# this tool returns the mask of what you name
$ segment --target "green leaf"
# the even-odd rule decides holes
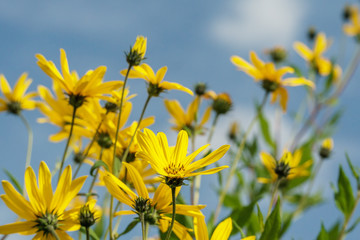
[[[8,170],[4,169],[3,170],[8,177],[9,177],[10,181],[15,187],[18,192],[22,193],[23,191],[21,186],[17,180]]]
[[[97,233],[95,234],[101,238],[103,236],[105,227],[105,218],[102,216],[101,215],[99,222],[98,220],[94,228],[94,232]]]
[[[294,215],[291,213],[289,214],[284,215],[283,222],[279,235],[279,237],[283,236],[289,228],[291,225]]]
[[[239,194],[235,192],[236,193],[230,194],[226,194],[223,203],[223,205],[229,208],[236,209],[242,208],[241,207],[241,202],[239,198]]]
[[[139,222],[139,221],[140,220],[136,219],[130,223],[123,232],[118,235],[117,235],[116,239],[123,235],[124,235],[132,230]]]
[[[359,179],[359,175],[356,170],[351,161],[347,153],[345,153],[346,159],[350,168],[355,179],[357,180]]]
[[[264,226],[263,217],[262,213],[258,204],[256,204],[257,208],[258,215],[258,219],[261,233],[264,229]]]
[[[259,122],[261,131],[265,141],[273,150],[275,147],[275,143],[272,138],[271,135],[269,128],[269,124],[267,120],[263,114],[261,113],[263,112],[259,112]]]
[[[353,224],[354,225],[352,225],[348,228],[346,232],[347,234],[354,230],[357,225],[358,225],[360,221],[360,217],[358,218],[357,219]]]
[[[342,213],[347,217],[351,212],[353,208],[355,200],[354,199],[352,188],[349,180],[342,168],[342,166],[341,165],[339,169],[338,186],[338,190],[335,194],[335,201],[337,206]]]
[[[92,228],[89,228],[89,232],[91,239],[96,240],[100,240],[100,239]],[[80,232],[84,233],[86,236],[86,232],[85,227],[81,227],[80,230]]]
[[[102,166],[107,170],[109,171],[109,168],[106,163],[100,160],[101,161],[96,161],[93,166],[92,166],[90,170],[90,174],[91,176],[95,176],[94,173],[94,171]]]
[[[267,240],[272,239],[270,240],[275,240],[279,239],[279,235],[281,226],[280,207],[280,199],[279,199],[276,204],[275,208],[274,209],[266,221],[264,229],[264,231],[261,236],[260,239],[261,240]]]
[[[319,235],[318,235],[316,240],[329,240],[329,235],[324,226],[322,222],[321,227],[321,229]]]
[[[240,207],[242,206],[240,206],[236,208],[231,212],[230,217],[241,227],[242,227],[247,223],[249,218],[250,218],[253,211],[253,209],[257,200],[253,202],[246,206]]]

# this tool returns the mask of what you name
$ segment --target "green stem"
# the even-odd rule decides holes
[[[86,240],[90,240],[90,234],[89,227],[86,227]]]
[[[124,84],[122,90],[121,98],[120,101],[119,112],[117,122],[115,138],[113,154],[113,174],[118,174],[114,172],[115,170],[116,153],[117,141],[119,133],[121,116],[122,114],[122,110],[124,94],[126,88],[126,84],[128,79],[129,73],[133,65],[129,64],[126,75],[124,80]]]
[[[266,219],[268,218],[271,212],[276,196],[278,188],[280,184],[280,181],[282,180],[278,179],[275,183],[274,187],[273,187],[271,199],[269,205]]]
[[[47,227],[47,230],[50,231],[50,232],[56,240],[60,240],[60,239],[53,227],[53,225],[52,227],[51,225]]]
[[[172,192],[172,205],[173,207],[171,224],[168,230],[167,235],[165,239],[168,240],[169,240],[171,235],[175,220],[176,212],[176,197],[175,193],[176,191],[176,187],[173,187],[171,188]]]
[[[110,201],[110,205],[109,212],[110,210],[109,217],[109,230],[110,240],[113,240],[113,227],[112,229],[113,221],[113,210],[112,212],[113,206],[113,202],[114,198],[111,194]]]
[[[218,121],[219,114],[217,113],[214,118],[211,128],[207,141],[208,145],[210,143],[213,136],[217,121]]]
[[[87,149],[83,156],[84,158],[85,159],[88,155],[92,146],[94,143],[96,139],[98,133],[103,122],[105,118],[108,113],[107,111],[104,117],[103,117],[98,125],[94,135],[88,147],[87,148]],[[82,164],[83,164],[83,160],[78,166],[72,178],[75,179],[79,171]]]
[[[142,213],[141,212],[140,217],[142,232],[142,240],[146,240],[147,238],[147,223],[145,222],[144,213]]]
[[[71,122],[70,130],[66,145],[61,162],[60,168],[59,170],[58,181],[59,181],[61,176],[65,160],[70,143],[71,138],[72,136],[74,124],[76,111],[78,109],[75,107],[73,107],[72,121]]]
[[[115,222],[114,232],[118,232],[117,231],[120,225],[121,221],[121,219],[122,215],[121,215],[117,217],[116,224]],[[120,206],[120,210],[124,209],[123,208],[123,204],[122,206],[121,202],[118,202],[115,208],[115,211],[113,212],[117,212]]]
[[[30,166],[31,162],[32,149],[33,141],[33,132],[30,126],[30,125],[26,119],[22,114],[20,111],[19,116],[24,124],[27,130],[28,134],[28,141],[27,152],[25,166],[25,170]],[[25,187],[23,190],[23,196],[25,196]]]
[[[215,223],[217,218],[219,215],[225,196],[230,186],[231,180],[237,168],[238,163],[242,155],[242,153],[244,149],[247,138],[256,122],[263,108],[264,107],[269,94],[269,92],[266,92],[256,115],[251,122],[241,141],[240,146],[236,154],[230,170],[230,172],[227,178],[225,186],[222,190],[220,194],[219,201],[216,208],[213,220],[213,223]]]
[[[356,209],[357,206],[360,200],[360,190],[358,190],[357,193],[357,195],[353,208],[350,213],[345,219],[344,224],[339,235],[338,240],[342,240],[345,239],[346,233],[346,229],[349,222]]]
[[[97,169],[95,175],[93,178],[93,179],[89,188],[88,193],[86,198],[86,202],[88,201],[90,197],[94,186],[98,175],[99,169],[98,167]],[[102,157],[103,151],[104,148],[102,147],[100,151],[99,160],[100,161],[102,161]]]
[[[152,95],[149,94],[147,98],[143,108],[139,119],[135,130],[127,147],[122,157],[121,162],[124,162],[126,159],[130,149],[132,143],[139,127],[143,118],[145,111],[152,96]]]

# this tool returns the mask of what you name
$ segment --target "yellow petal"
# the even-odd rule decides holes
[[[185,92],[191,95],[192,96],[193,96],[193,92],[189,89],[177,83],[170,82],[164,81],[162,81],[159,85],[160,88],[167,90],[177,90]]]
[[[120,210],[122,211],[115,212],[114,216],[131,215],[136,214],[134,211],[130,210]]]
[[[207,240],[209,239],[208,234],[208,232],[206,224],[205,219],[204,217],[198,217],[194,218],[194,226],[195,238],[198,240]]]
[[[25,222],[18,222],[4,225],[0,226],[0,234],[4,234],[4,235],[16,233],[20,233],[27,232],[28,234],[32,234],[36,233],[37,229],[35,226],[37,223],[33,221],[27,221]],[[32,232],[28,232],[29,230],[33,230]]]
[[[185,130],[181,130],[178,135],[175,147],[175,151],[174,149],[172,160],[173,158],[173,164],[174,162],[175,166],[178,166],[183,163],[183,160],[185,160],[187,152],[188,144],[188,134]]]
[[[137,170],[131,165],[125,162],[123,164],[126,168],[127,170],[132,183],[133,183],[138,195],[146,199],[149,199],[149,194],[141,176]]]
[[[232,219],[229,217],[223,221],[217,226],[212,235],[211,240],[224,240],[228,239],[231,233],[232,229]]]
[[[155,84],[159,84],[164,78],[167,71],[167,67],[165,66],[161,68],[157,71],[156,75],[155,79],[156,77],[156,82],[153,83]]]
[[[300,42],[295,42],[293,46],[296,52],[307,61],[309,62],[312,61],[313,57],[313,52],[304,44]]]
[[[307,79],[303,77],[299,77],[301,78],[289,78],[285,79],[280,83],[284,86],[299,86],[304,85],[309,86],[314,89],[315,88],[315,84],[310,80]]]
[[[314,55],[318,56],[322,55],[322,53],[326,50],[327,46],[326,37],[324,33],[319,33],[316,38],[315,40],[314,49]]]
[[[44,161],[43,160],[40,164],[38,177],[39,185],[40,196],[45,199],[46,205],[46,206],[50,207],[53,195],[53,192],[51,184],[51,173],[48,167]]]

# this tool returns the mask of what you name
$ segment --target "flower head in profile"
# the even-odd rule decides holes
[[[324,139],[321,145],[321,147],[319,153],[320,157],[324,159],[329,158],[332,152],[334,145],[333,139],[331,138],[328,138]]]
[[[212,108],[218,115],[222,114],[226,114],[227,112],[231,110],[232,104],[232,100],[229,94],[224,92],[222,93],[216,94],[214,91],[210,90],[211,91],[207,91],[204,95],[205,98],[210,98],[213,100],[212,104]]]
[[[177,83],[170,82],[166,81],[163,81],[164,78],[167,71],[167,67],[165,66],[159,69],[155,74],[152,68],[147,64],[144,63],[139,66],[134,66],[132,70],[130,70],[128,78],[137,78],[144,79],[148,84],[148,88],[147,90],[150,96],[159,96],[160,93],[166,90],[178,90],[186,92],[191,95],[193,95],[193,92],[189,89]],[[127,70],[123,70],[122,69],[121,74],[125,76],[127,72]]]
[[[156,135],[149,129],[144,129],[144,132],[139,132],[138,136],[138,140],[140,147],[140,151],[136,153],[136,157],[140,158],[148,162],[157,173],[165,177],[165,181],[171,188],[183,185],[183,182],[186,178],[198,175],[202,175],[213,174],[229,166],[223,166],[197,172],[195,171],[218,161],[227,152],[230,146],[225,144],[205,157],[197,161],[193,161],[197,155],[208,147],[210,145],[205,145],[194,152],[187,156],[188,142],[188,135],[186,131],[181,130],[178,135],[175,147],[170,147],[168,144],[167,138],[164,133],[160,132]]]
[[[210,240],[228,240],[232,231],[232,219],[229,217],[224,220],[218,224],[211,236]],[[198,218],[194,218],[194,226],[195,238],[198,240],[209,240],[208,231],[204,217],[196,217]],[[255,236],[248,236],[250,237],[240,238],[243,240],[255,240]]]
[[[232,63],[240,70],[253,77],[256,82],[260,82],[264,90],[272,94],[271,98],[272,104],[279,99],[280,105],[284,111],[286,111],[288,98],[288,93],[284,86],[295,86],[306,85],[314,88],[315,86],[313,82],[302,77],[298,78],[300,77],[282,79],[283,75],[294,72],[293,68],[287,66],[276,69],[275,64],[271,62],[266,63],[259,59],[255,52],[250,52],[250,57],[252,64],[237,56],[232,56],[231,59]]]
[[[344,23],[343,29],[344,33],[349,36],[355,36],[357,41],[359,41],[360,39],[360,15],[358,9],[355,7],[354,7],[350,10],[349,11],[349,16],[350,22],[345,24]]]
[[[331,73],[332,65],[329,59],[325,58],[323,55],[324,51],[325,52],[329,45],[328,41],[324,33],[320,33],[316,35],[316,36],[313,49],[312,50],[307,47],[304,43],[299,42],[295,42],[293,46],[296,52],[303,58],[304,58],[315,72],[323,76],[327,76]]]
[[[0,74],[0,81],[1,91],[5,98],[0,98],[0,111],[6,111],[13,114],[19,114],[23,110],[33,110],[36,106],[36,102],[32,99],[38,94],[34,92],[29,93],[25,93],[33,80],[27,78],[27,73],[23,73],[20,77],[15,85],[13,91],[8,82],[3,74]]]
[[[258,181],[262,183],[270,183],[275,182],[278,180],[286,179],[289,180],[296,178],[310,175],[309,167],[312,165],[312,160],[306,160],[303,164],[299,165],[302,158],[302,150],[296,150],[294,154],[286,150],[285,150],[280,160],[276,161],[271,155],[263,151],[260,155],[262,162],[270,174],[271,178],[258,178]]]
[[[55,239],[50,231],[54,230],[60,239],[73,239],[65,232],[78,230],[81,226],[77,220],[78,212],[71,209],[65,210],[81,189],[86,179],[86,176],[72,180],[72,176],[71,165],[65,169],[60,178],[55,192],[53,193],[51,182],[51,173],[45,162],[41,162],[39,170],[38,183],[32,167],[27,167],[25,174],[25,186],[29,200],[27,200],[19,193],[15,189],[8,181],[2,181],[5,194],[0,195],[5,204],[23,220],[18,222],[0,226],[0,234],[8,234],[19,233],[25,235],[29,235],[36,234],[33,239]]]
[[[44,56],[40,54],[36,54],[38,61],[37,63],[42,70],[54,81],[58,83],[68,96],[70,104],[75,107],[80,107],[84,102],[86,98],[102,98],[103,94],[110,94],[114,90],[120,88],[124,83],[120,81],[112,81],[104,83],[102,81],[106,71],[106,66],[100,66],[94,70],[90,70],[84,75],[80,79],[76,72],[70,72],[67,58],[65,50],[60,49],[60,58],[62,74],[58,71],[55,65],[52,61],[48,61]]]
[[[196,96],[194,100],[188,106],[186,112],[177,100],[165,100],[164,102],[166,108],[172,117],[171,121],[175,125],[171,128],[177,131],[186,130],[190,135],[196,132],[202,133],[204,128],[203,126],[206,124],[210,117],[211,111],[211,107],[207,108],[200,123],[196,123],[197,119],[197,116],[199,108],[200,101],[199,100],[200,96]]]
[[[143,36],[138,36],[136,39],[135,43],[128,53],[126,53],[126,59],[129,65],[132,66],[137,66],[145,59],[145,55],[147,46],[147,38]]]
[[[153,198],[149,198],[149,193],[140,174],[131,164],[123,163],[128,172],[128,176],[134,187],[137,193],[137,194],[133,191],[125,184],[115,176],[108,172],[104,179],[105,185],[111,195],[115,197],[116,199],[132,208],[132,210],[122,210],[115,213],[115,216],[124,215],[130,215],[137,214],[138,216],[143,215],[146,222],[152,225],[158,225],[162,232],[166,232],[170,225],[171,219],[164,214],[172,214],[171,195],[171,190],[166,184],[160,184],[154,194]],[[189,205],[177,204],[176,214],[179,214],[194,217],[203,217],[203,216],[200,210],[206,206],[200,205],[195,206]],[[175,221],[173,232],[181,239],[192,239],[188,232],[189,230],[177,221]],[[178,187],[176,191],[176,195],[179,193],[180,187]]]

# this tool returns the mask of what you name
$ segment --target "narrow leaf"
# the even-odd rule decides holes
[[[279,234],[281,226],[280,207],[280,199],[279,199],[274,209],[266,221],[264,229],[264,231],[261,236],[260,239],[261,240],[270,240],[268,239],[274,240],[278,240],[279,238]]]
[[[95,176],[94,173],[94,171],[102,166],[103,167],[107,170],[109,171],[109,168],[105,162],[101,161],[96,161],[93,166],[92,166],[90,170],[90,174],[91,176]]]
[[[11,183],[15,186],[16,190],[20,192],[21,193],[23,192],[22,188],[18,181],[17,180],[8,170],[4,169],[3,170],[5,173],[9,178]]]

